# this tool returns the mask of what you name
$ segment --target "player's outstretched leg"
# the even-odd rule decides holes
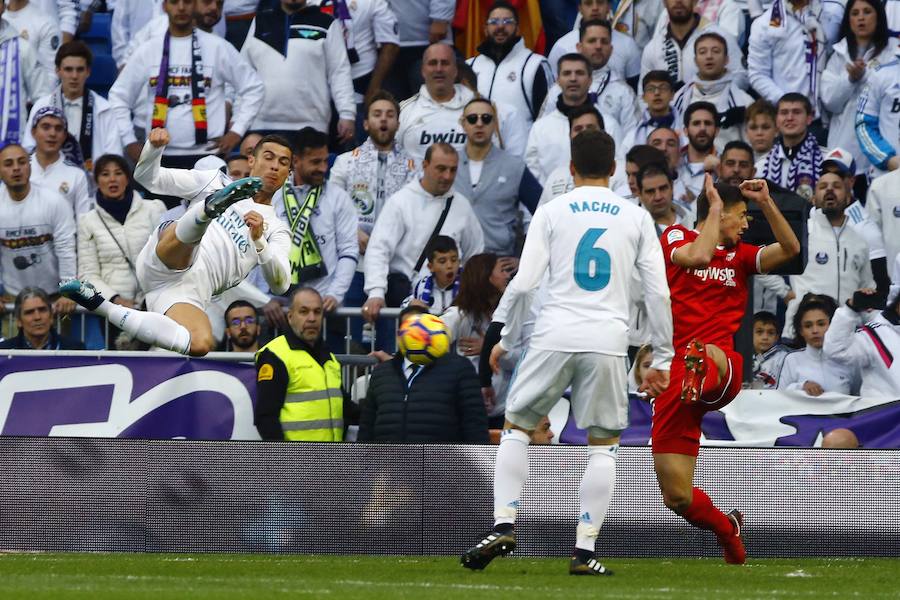
[[[191,335],[188,329],[172,319],[164,315],[127,308],[111,302],[103,297],[91,283],[77,279],[72,279],[60,283],[59,293],[71,299],[89,311],[104,317],[117,327],[133,337],[151,345],[185,354],[191,353]]]
[[[595,557],[595,544],[609,507],[615,484],[618,439],[602,440],[602,444],[591,439],[588,462],[579,487],[580,501],[580,517],[576,532],[576,542],[569,568],[570,574],[590,576],[613,575],[612,571],[603,566]]]
[[[496,556],[504,556],[512,552],[516,547],[514,525],[521,492],[528,475],[528,462],[527,451],[531,433],[513,427],[507,422],[501,436],[501,440],[496,457],[494,479],[494,507],[495,526],[485,537],[462,555],[461,562],[464,567],[475,570],[484,569]]]

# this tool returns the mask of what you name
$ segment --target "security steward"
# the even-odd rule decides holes
[[[254,417],[254,422],[262,439],[319,442],[341,442],[344,435],[344,416],[340,366],[336,358],[328,350],[320,337],[323,323],[323,298],[314,288],[300,287],[293,294],[287,318],[289,327],[285,334],[274,339],[256,353],[257,385],[257,400]]]

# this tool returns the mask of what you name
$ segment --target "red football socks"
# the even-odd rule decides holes
[[[726,515],[716,508],[704,491],[694,486],[693,490],[692,503],[682,515],[691,524],[701,529],[713,531],[717,536],[727,536],[734,534],[734,528],[733,524]]]

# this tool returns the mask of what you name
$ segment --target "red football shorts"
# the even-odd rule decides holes
[[[716,368],[710,368],[702,386],[700,401],[693,405],[682,404],[680,397],[685,370],[683,357],[679,357],[673,362],[670,377],[670,385],[653,403],[652,430],[652,453],[671,453],[695,456],[699,453],[702,418],[706,412],[720,409],[732,401],[742,389],[743,359],[741,355],[732,350],[723,349],[728,361],[728,370],[721,381],[717,381],[718,375]]]

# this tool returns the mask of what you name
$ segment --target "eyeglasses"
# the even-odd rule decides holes
[[[242,323],[248,325],[252,325],[256,323],[256,316],[247,316],[243,318],[234,318],[230,320],[231,326],[235,327],[239,327]]]
[[[512,25],[516,24],[516,20],[513,18],[507,17],[509,18],[491,18],[487,20],[487,24],[492,26],[505,25]]]
[[[483,124],[488,125],[493,122],[493,115],[488,113],[481,114],[470,114],[465,116],[465,119],[469,124],[474,125],[478,122],[479,118],[480,118]]]
[[[644,88],[645,92],[650,94],[663,93],[671,91],[671,86],[663,84],[661,85],[649,85]]]

